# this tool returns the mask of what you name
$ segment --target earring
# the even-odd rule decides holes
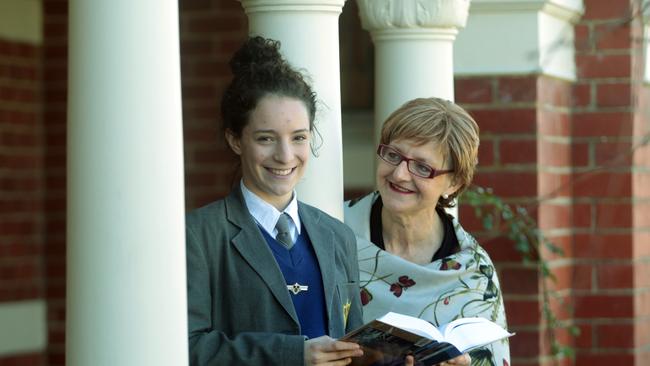
[[[448,194],[443,194],[442,196],[444,200],[445,198],[445,200],[449,198],[449,195]]]

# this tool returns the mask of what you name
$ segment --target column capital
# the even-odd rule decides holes
[[[247,14],[259,12],[287,12],[291,11],[302,12],[330,12],[341,13],[345,0],[239,0]]]
[[[426,28],[462,28],[466,24],[470,2],[469,0],[357,0],[361,21],[363,28],[371,32],[380,30]]]

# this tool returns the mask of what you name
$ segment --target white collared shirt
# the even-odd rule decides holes
[[[240,185],[244,200],[249,212],[253,217],[257,223],[273,237],[275,238],[277,234],[275,227],[278,219],[282,213],[287,213],[291,219],[289,223],[290,227],[290,234],[293,242],[295,242],[300,233],[301,226],[298,212],[297,195],[295,189],[289,203],[283,212],[278,211],[275,207],[262,199],[247,188],[241,179]]]

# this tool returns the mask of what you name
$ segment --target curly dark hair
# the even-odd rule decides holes
[[[314,122],[316,111],[316,95],[303,75],[292,67],[282,56],[280,52],[280,41],[255,36],[248,39],[233,56],[229,64],[234,77],[224,93],[221,102],[222,126],[224,131],[230,131],[236,136],[241,136],[243,128],[247,125],[250,115],[262,98],[268,95],[273,95],[294,98],[303,102],[307,110],[310,123],[310,130],[314,131]]]

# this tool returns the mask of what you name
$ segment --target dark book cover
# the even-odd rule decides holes
[[[446,342],[440,342],[416,335],[412,333],[382,322],[378,320],[374,320],[363,327],[346,335],[341,340],[357,343],[363,348],[364,356],[353,358],[352,365],[359,366],[392,366],[403,365],[406,355],[413,355],[417,365],[428,366],[449,360],[462,354],[455,346]]]

